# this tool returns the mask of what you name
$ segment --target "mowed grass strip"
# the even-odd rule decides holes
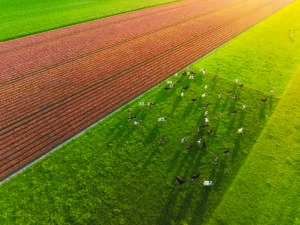
[[[132,0],[111,0],[107,1],[103,0],[66,0],[62,1],[58,0],[48,0],[44,1],[34,0],[18,0],[14,1],[4,0],[0,0],[0,42],[25,36],[50,30],[75,24],[106,17],[127,12],[173,2],[176,0],[142,0],[138,1]]]
[[[197,74],[194,81],[180,75],[169,79],[175,81],[175,87],[165,91],[166,81],[140,98],[131,103],[132,113],[126,112],[129,106],[119,111],[82,135],[10,180],[1,185],[0,192],[1,224],[47,223],[64,224],[167,224],[182,222],[198,224],[207,219],[220,200],[231,181],[240,167],[278,101],[276,98],[265,104],[259,101],[267,95],[246,87],[239,89],[235,83],[222,79],[217,80],[213,74],[205,76]],[[197,136],[197,128],[204,123],[204,113],[207,109],[210,128],[201,130]],[[202,184],[204,180],[215,180],[214,186],[205,189]],[[143,120],[138,126],[132,121],[128,121],[128,116],[137,116],[136,120]],[[201,138],[207,142],[206,150],[195,142]],[[138,102],[156,102],[155,106],[139,106]],[[176,181],[175,176],[180,176],[186,183],[180,186]],[[200,177],[192,182],[191,176],[200,172]],[[239,135],[236,130],[244,126],[243,134]],[[157,143],[162,135],[166,136],[162,144]],[[226,148],[230,149],[230,155],[222,155]],[[190,87],[184,91],[184,97],[179,96],[186,85]],[[159,117],[166,117],[168,121],[158,122]],[[217,156],[221,156],[219,161],[215,166],[214,161]],[[181,144],[181,139],[187,136],[187,142]],[[213,128],[213,133],[207,136],[207,131]],[[248,107],[243,111],[241,106],[246,103]],[[231,114],[234,109],[238,109],[236,115]],[[219,100],[218,93],[223,93],[223,97]],[[232,99],[234,94],[238,95],[238,99]],[[231,94],[226,94],[229,90],[233,90]],[[186,149],[191,143],[191,150]],[[218,117],[222,111],[223,118]],[[205,98],[200,96],[206,92]],[[208,108],[203,107],[209,102]],[[195,102],[190,101],[197,98]],[[203,89],[207,85],[207,90]]]
[[[300,82],[300,66],[282,98],[273,115],[264,129],[261,135],[251,151],[245,163],[242,167],[211,219],[207,224],[296,224],[300,224],[300,199],[299,195],[300,191],[300,100],[299,96]]]
[[[300,60],[300,56],[299,52],[300,46],[300,2],[296,1],[277,13],[254,26],[250,30],[243,33],[197,63],[195,65],[196,69],[205,68],[211,72],[216,72],[219,67],[220,76],[232,81],[237,78],[249,87],[268,93],[273,89],[276,97],[281,97],[285,90],[291,78],[298,67]]]

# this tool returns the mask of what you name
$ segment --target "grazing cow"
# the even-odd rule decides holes
[[[164,139],[164,136],[163,136],[159,138],[158,143],[161,144]]]
[[[137,125],[142,122],[142,120],[138,120],[133,123],[136,125]]]
[[[261,102],[265,103],[267,100],[267,98],[263,99],[261,99]]]
[[[231,112],[233,113],[231,114],[235,115],[236,114],[238,110],[235,110]]]
[[[131,106],[128,110],[128,113],[131,113],[132,111]]]
[[[241,134],[243,130],[243,126],[242,128],[238,129],[238,133]]]
[[[173,84],[173,81],[167,81],[167,84]]]
[[[213,181],[204,181],[203,184],[203,186],[211,186],[213,183]]]
[[[183,71],[182,75],[185,76],[187,74],[186,71]]]
[[[220,120],[221,119],[223,114],[222,115],[222,111],[219,115]]]
[[[181,97],[185,96],[184,95],[184,92],[181,92]]]
[[[205,111],[205,115],[209,114],[208,113],[208,111]]]
[[[220,94],[219,93],[218,98],[222,98],[222,94]]]
[[[229,154],[230,149],[225,149],[223,153],[225,155]]]
[[[243,107],[244,110],[247,106],[247,104],[244,104]]]
[[[239,82],[239,80],[237,78],[236,81],[237,85]]]
[[[194,102],[198,99],[191,99],[191,102]]]
[[[144,102],[140,102],[139,105],[142,106],[147,104]]]
[[[188,86],[183,87],[184,90],[186,90],[190,87]]]
[[[158,121],[166,121],[168,119],[166,118],[158,118]]]
[[[194,79],[194,76],[189,76],[189,79]]]
[[[237,87],[242,88],[243,86],[243,84],[241,84]]]
[[[233,90],[230,90],[226,93],[230,94],[232,91]]]
[[[191,144],[189,144],[186,148],[186,149],[188,152],[191,148]]]
[[[185,137],[182,139],[181,140],[182,143],[186,142],[186,141],[188,138],[189,137]]]
[[[200,97],[204,98],[206,94],[205,93],[201,95],[203,96]]]
[[[210,103],[209,103],[205,105],[204,104],[204,108],[207,108],[208,107]]]
[[[207,144],[205,140],[203,140],[203,148],[206,148],[207,146]]]
[[[198,128],[197,130],[197,134],[198,136],[200,132],[200,128]]]
[[[169,87],[172,88],[175,86],[172,84],[170,84]]]
[[[204,128],[208,127],[208,124],[204,124],[200,126],[200,128]]]
[[[202,141],[201,137],[197,142],[198,145],[202,144],[201,143],[201,139]]]
[[[177,83],[181,83],[183,81],[179,80],[178,79]]]
[[[190,75],[190,72],[187,72],[187,75]]]
[[[183,184],[187,181],[184,181],[178,176],[176,176],[176,179],[179,184]]]
[[[214,162],[216,165],[219,160],[219,157],[218,155],[214,161]]]
[[[199,172],[198,174],[194,175],[192,175],[192,180],[199,178],[200,174]]]
[[[233,99],[237,99],[238,95],[233,95]]]
[[[205,117],[205,123],[208,124],[209,120],[208,121],[207,117]]]
[[[196,75],[196,73],[192,71],[191,72],[192,75]]]
[[[178,73],[175,73],[174,76],[178,76]]]
[[[273,90],[270,90],[270,94],[273,95]]]
[[[171,88],[170,87],[166,87],[166,88],[163,89],[165,90],[170,90]]]
[[[204,88],[206,90],[208,86],[206,84]]]
[[[128,122],[129,121],[136,118],[136,116],[131,116],[128,118]]]
[[[209,136],[213,131],[213,129],[210,129],[207,133]]]
[[[155,106],[156,103],[149,102],[148,105],[149,106]]]

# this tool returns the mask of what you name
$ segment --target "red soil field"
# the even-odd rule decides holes
[[[0,44],[0,85],[1,89],[0,98],[0,181],[90,125],[163,80],[200,57],[206,54],[285,6],[294,1],[290,0],[187,0],[184,1],[152,8],[85,23],[6,42]]]

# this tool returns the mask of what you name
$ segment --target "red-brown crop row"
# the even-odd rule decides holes
[[[148,49],[140,54],[126,57],[123,61],[121,65],[116,65],[115,61],[122,61],[125,55],[115,54],[114,58],[107,61],[106,58],[114,52],[119,52],[115,49],[110,49],[107,54],[103,53],[97,55],[93,55],[93,60],[86,58],[80,61],[82,63],[75,62],[65,67],[56,68],[51,71],[51,73],[42,74],[47,86],[55,85],[56,86],[49,91],[40,91],[40,86],[36,88],[31,92],[28,87],[29,94],[24,95],[24,88],[21,90],[10,89],[11,93],[9,93],[15,97],[19,97],[14,93],[17,91],[23,95],[18,100],[14,100],[13,104],[8,99],[6,104],[3,104],[4,112],[2,112],[1,121],[2,126],[11,126],[11,122],[16,122],[16,117],[20,122],[23,118],[27,117],[29,112],[33,114],[39,111],[42,107],[47,107],[60,100],[73,96],[76,91],[83,89],[95,83],[99,78],[99,70],[101,70],[101,78],[104,79],[114,73],[118,73],[125,70],[126,66],[133,66],[159,54],[165,49],[169,49],[190,40],[193,39],[205,34],[205,32],[212,32],[208,29],[212,27],[215,29],[219,28],[218,25],[221,26],[225,23],[245,13],[245,12],[241,10],[236,14],[224,12],[226,17],[222,17],[215,19],[207,18],[207,21],[202,21],[201,26],[194,27],[200,32],[189,32],[189,29],[182,29],[183,31],[176,42],[166,41],[172,38],[172,34],[177,28],[163,32],[158,36],[152,36],[145,38],[145,42],[142,40],[129,45],[120,46],[120,48],[138,50],[141,46],[140,42],[144,45],[155,37],[163,42],[170,43],[166,46],[156,45]],[[55,83],[56,79],[62,75],[67,82],[60,85]],[[40,79],[33,80],[37,77],[32,77],[32,79],[26,79],[32,86],[37,82],[41,83]],[[71,79],[78,74],[88,74],[88,76],[78,79]],[[91,61],[89,62],[88,67],[84,65],[87,60]],[[7,93],[5,97],[9,99],[9,94]],[[53,77],[54,81],[50,79],[50,75]],[[99,64],[104,66],[97,68]],[[165,33],[169,34],[167,37]],[[66,70],[68,72],[65,76]],[[184,39],[181,38],[185,35]]]
[[[253,15],[253,20],[250,16],[225,27],[215,32],[198,42],[194,42],[188,43],[179,50],[170,53],[160,60],[154,61],[131,72],[131,76],[138,74],[155,74],[155,77],[148,78],[148,76],[136,77],[137,82],[130,81],[130,76],[122,78],[123,85],[112,91],[116,93],[110,101],[103,101],[103,99],[91,99],[89,105],[88,116],[84,112],[80,112],[79,108],[82,107],[82,103],[74,104],[69,106],[70,113],[63,114],[62,120],[53,124],[49,123],[50,128],[46,129],[42,137],[37,134],[33,135],[40,138],[32,143],[34,145],[30,147],[25,146],[22,151],[16,152],[15,156],[19,153],[19,158],[7,158],[3,160],[7,163],[1,168],[0,180],[16,169],[26,164],[40,155],[57,145],[64,140],[113,110],[128,101],[133,97],[143,92],[153,85],[165,78],[170,74],[174,72],[178,69],[216,47],[241,32],[248,27],[254,24],[272,12],[270,8],[266,8]],[[43,127],[40,123],[35,129],[40,132]],[[105,107],[99,107],[99,103],[105,104]],[[46,119],[56,118],[55,114]],[[61,125],[64,119],[66,123],[62,127]],[[126,94],[120,96],[123,91]],[[50,135],[54,138],[49,139]],[[53,112],[47,112],[51,114]],[[26,148],[28,149],[23,152]]]

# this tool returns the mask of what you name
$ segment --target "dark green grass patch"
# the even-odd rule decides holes
[[[0,222],[4,224],[22,224],[27,223],[50,224],[199,224],[207,219],[220,200],[231,181],[241,166],[260,133],[267,119],[278,102],[276,98],[271,99],[265,104],[259,101],[267,95],[245,86],[239,90],[236,84],[221,78],[217,80],[214,74],[205,76],[197,74],[194,81],[180,75],[168,79],[175,82],[175,86],[169,90],[163,90],[168,86],[165,82],[131,103],[132,113],[127,112],[128,108],[124,108],[75,139],[16,177],[2,185],[0,189],[1,213]],[[208,110],[209,127],[201,130],[197,136],[197,128],[204,123],[204,113]],[[214,180],[214,186],[203,188],[203,180]],[[195,142],[201,138],[207,142],[207,148],[203,148]],[[140,106],[139,102],[156,102],[155,106]],[[180,186],[175,179],[178,175],[187,182]],[[191,176],[200,172],[200,177],[192,182]],[[222,155],[225,148],[230,148],[230,155]],[[184,97],[180,96],[184,86],[190,86],[184,93]],[[133,121],[127,121],[132,114],[138,118]],[[165,139],[160,145],[157,140],[164,135]],[[165,117],[168,121],[158,122],[159,117]],[[244,126],[243,134],[238,134],[237,130]],[[139,125],[133,125],[135,120],[143,120]],[[220,161],[215,165],[214,159],[220,155]],[[188,137],[186,143],[181,143],[181,138]],[[213,133],[208,136],[207,131],[213,127]],[[242,111],[242,104],[248,104],[246,109]],[[238,109],[236,115],[231,115],[234,109]],[[232,99],[234,94],[238,95],[238,99]],[[219,93],[223,93],[223,98],[218,98]],[[232,90],[232,94],[227,94],[228,90]],[[206,93],[205,97],[201,98],[202,93]],[[223,118],[218,117],[222,111]],[[209,102],[208,108],[203,107]],[[190,150],[185,149],[191,144]],[[203,90],[206,84],[208,90]],[[197,101],[191,102],[194,97]]]
[[[173,0],[141,0],[137,1],[133,0],[111,0],[107,1],[103,0],[87,0],[89,1],[81,0],[46,0],[42,1],[38,0],[17,0],[13,1],[7,0],[0,0],[0,41],[3,41],[46,31],[75,24],[106,17],[127,12],[150,7],[175,1]]]

